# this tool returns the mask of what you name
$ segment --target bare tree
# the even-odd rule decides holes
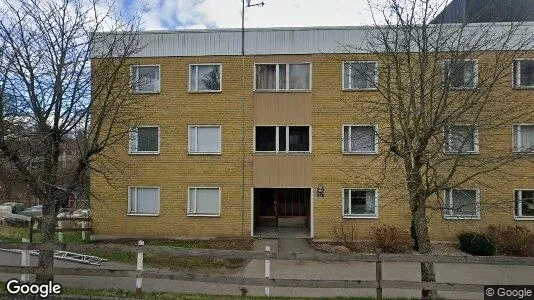
[[[534,30],[530,27],[519,23],[447,24],[433,21],[448,1],[412,0],[386,0],[384,5],[379,7],[368,1],[376,24],[368,29],[368,36],[362,44],[347,46],[347,53],[372,53],[378,62],[378,77],[372,67],[363,65],[351,66],[352,72],[345,72],[346,81],[364,88],[377,87],[378,97],[355,97],[354,102],[363,116],[381,122],[380,140],[387,150],[384,156],[384,181],[399,182],[390,174],[404,174],[403,178],[395,188],[405,186],[411,214],[412,234],[414,246],[421,254],[431,253],[431,241],[429,233],[429,210],[461,212],[480,209],[475,205],[451,207],[443,197],[446,190],[464,186],[492,173],[499,173],[503,166],[511,164],[533,149],[525,149],[521,154],[486,142],[484,150],[478,154],[478,135],[495,142],[501,132],[510,132],[513,122],[532,120],[533,108],[513,90],[510,83],[514,77],[513,60],[523,57],[532,48]],[[436,281],[433,263],[421,263],[422,281]],[[422,290],[423,299],[436,297],[435,291]]]
[[[130,33],[137,28],[136,18],[127,23],[107,2],[96,0],[28,0],[20,1],[4,0],[0,26],[1,60],[2,88],[0,106],[0,155],[7,160],[28,185],[33,195],[38,198],[43,207],[42,228],[43,243],[55,243],[56,216],[61,206],[68,201],[69,194],[86,178],[89,169],[103,173],[114,165],[105,163],[102,151],[125,137],[128,132],[127,124],[136,116],[137,104],[130,95],[129,76],[125,59],[141,49],[135,35]],[[76,140],[75,167],[62,170],[59,159],[62,145],[67,141]],[[53,266],[53,251],[41,251],[39,258],[39,267],[47,268]],[[16,110],[8,109],[8,98],[15,98],[18,104]],[[47,274],[39,274],[38,281],[50,280],[51,276]],[[96,157],[102,163],[95,164]],[[106,169],[99,167],[106,164]]]

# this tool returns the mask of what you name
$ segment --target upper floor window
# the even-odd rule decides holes
[[[376,89],[378,82],[378,62],[345,62],[343,66],[343,89],[348,90],[363,90]]]
[[[193,126],[189,126],[189,154],[221,154],[221,125],[195,125]]]
[[[258,152],[310,152],[311,147],[311,142],[310,138],[311,134],[311,126],[255,126],[255,151]]]
[[[156,93],[160,92],[160,67],[157,65],[135,65],[131,67],[131,88],[132,92],[141,93]]]
[[[159,148],[160,144],[159,137],[159,126],[139,126],[130,128],[130,133],[129,154],[159,154]]]
[[[139,215],[155,215],[159,214],[160,195],[160,191],[158,187],[129,187],[128,202],[128,214]]]
[[[217,92],[221,91],[221,64],[198,64],[194,65],[190,65],[190,83],[189,90],[196,92]]]
[[[307,63],[301,64],[255,64],[255,90],[277,91],[294,90],[311,90],[311,64]]]
[[[534,153],[534,124],[527,124],[529,125],[523,124],[525,125],[515,125],[513,130],[514,144],[514,152],[519,152]]]
[[[478,153],[478,133],[474,125],[451,125],[445,127],[445,152],[453,154],[474,154]]]
[[[451,89],[474,89],[477,87],[478,77],[478,60],[467,59],[465,60],[444,60],[444,71],[445,79]]]
[[[515,218],[534,218],[534,190],[515,190]]]
[[[445,214],[445,218],[472,219],[476,219],[480,218],[479,199],[480,198],[478,189],[451,189],[445,191],[445,195],[447,207]]]
[[[343,153],[368,154],[378,153],[378,138],[377,133],[376,126],[372,125],[343,125]]]
[[[343,216],[347,218],[363,217],[372,218],[376,218],[378,215],[378,204],[377,189],[343,189]]]
[[[524,59],[520,60],[514,60],[514,87],[534,87],[534,59]]]

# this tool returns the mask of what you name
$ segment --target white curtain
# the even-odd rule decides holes
[[[137,188],[137,213],[149,213],[154,214],[158,213],[158,189],[154,188]]]
[[[345,135],[349,137],[350,145],[350,152],[374,152],[376,147],[375,138],[375,128],[372,126],[352,126],[350,136],[347,131]],[[347,141],[346,143],[346,147],[349,146]]]
[[[219,190],[212,188],[198,188],[196,189],[190,189],[190,198],[191,202],[190,205],[190,209],[192,213],[206,214],[219,214]]]
[[[276,65],[256,65],[256,89],[263,90],[272,90],[276,89]]]
[[[452,203],[453,215],[466,216],[476,216],[476,190],[452,190]]]
[[[521,133],[521,146],[520,148],[525,151],[532,151],[534,146],[534,126],[530,125],[524,125],[520,127]]]
[[[376,203],[375,205],[376,200],[375,195],[375,191],[367,191],[366,194],[366,213],[371,214],[375,214],[375,209]]]
[[[289,89],[310,89],[310,64],[289,64]]]

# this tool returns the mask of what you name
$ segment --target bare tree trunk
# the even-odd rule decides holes
[[[43,207],[42,223],[41,228],[43,243],[55,243],[55,232],[57,216],[55,212],[55,198],[54,193],[48,193],[46,199],[41,199]],[[50,250],[45,251],[41,250],[39,253],[39,259],[38,266],[41,268],[49,268],[53,267],[54,263],[54,251]],[[36,280],[39,283],[44,283],[53,280],[53,275],[47,274],[45,271],[45,273],[37,275]]]

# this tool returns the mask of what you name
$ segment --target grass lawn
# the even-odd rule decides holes
[[[16,243],[20,243],[22,240],[22,238],[29,238],[29,231],[28,227],[16,227],[4,225],[0,225],[0,241],[7,242]],[[74,244],[87,243],[82,240],[82,236],[81,232],[63,232],[64,239],[64,243],[70,244]],[[42,237],[41,233],[35,232],[33,234],[33,242],[42,242]],[[56,241],[57,239],[57,233],[56,235]]]

